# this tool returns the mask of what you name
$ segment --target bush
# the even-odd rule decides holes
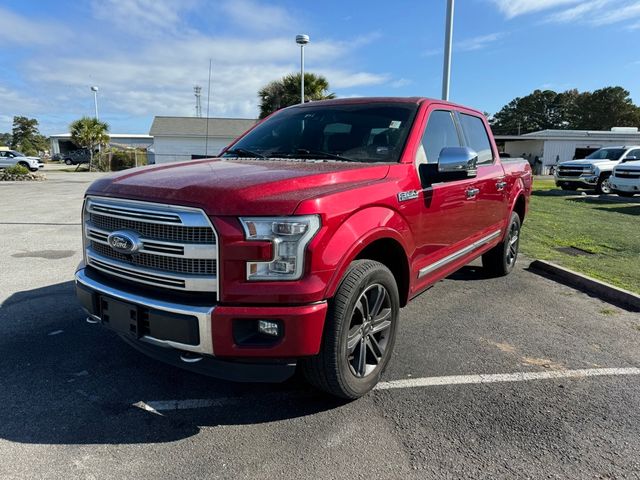
[[[29,173],[29,169],[21,165],[15,165],[5,169],[5,174],[12,175],[28,175]]]

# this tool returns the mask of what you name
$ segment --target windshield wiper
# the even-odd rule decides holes
[[[230,153],[228,154],[243,155],[248,155],[252,157],[263,159],[264,159],[268,158],[264,155],[254,151],[239,147],[238,148],[234,148],[226,151],[225,154]]]
[[[314,158],[323,159],[333,159],[343,161],[356,161],[356,160],[336,154],[329,153],[329,152],[309,150],[307,149],[296,149],[295,155],[296,154],[310,156]]]

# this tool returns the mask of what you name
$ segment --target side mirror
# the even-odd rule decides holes
[[[438,160],[438,173],[444,176],[454,178],[460,178],[475,177],[477,174],[477,166],[478,154],[472,149],[468,147],[446,147],[441,150]]]

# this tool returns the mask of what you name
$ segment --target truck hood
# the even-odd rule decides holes
[[[292,215],[301,201],[346,189],[381,180],[386,176],[389,170],[389,164],[369,164],[342,162],[323,162],[300,160],[207,159],[132,169],[97,180],[89,188],[86,194],[199,207],[210,215]]]
[[[629,170],[640,171],[640,160],[636,161],[632,161],[621,163],[618,165],[619,169]]]
[[[592,165],[601,168],[604,166],[609,166],[613,167],[619,163],[619,160],[599,159],[582,159],[578,160],[573,160],[560,163],[561,166],[578,166],[583,167]]]

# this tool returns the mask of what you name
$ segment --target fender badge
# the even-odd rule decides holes
[[[397,196],[399,202],[402,202],[418,198],[419,194],[419,192],[415,190],[411,191],[402,192],[398,193]]]

